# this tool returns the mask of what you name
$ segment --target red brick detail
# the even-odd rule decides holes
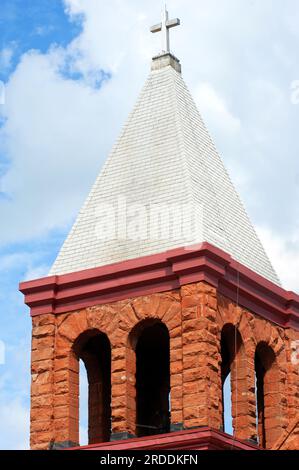
[[[233,409],[236,438],[249,439],[255,432],[254,362],[256,347],[263,341],[274,351],[277,368],[273,377],[269,378],[267,396],[267,416],[269,433],[267,448],[275,443],[279,436],[275,437],[275,433],[284,433],[291,421],[298,417],[298,394],[299,384],[298,365],[292,362],[292,344],[299,339],[299,333],[293,329],[280,327],[268,320],[263,319],[223,295],[215,286],[202,282],[195,282],[167,292],[138,296],[115,302],[97,305],[57,315],[52,314],[33,317],[32,362],[31,447],[35,449],[49,448],[51,443],[70,442],[79,443],[78,422],[78,358],[73,347],[81,336],[96,331],[106,335],[111,345],[111,409],[113,433],[126,432],[134,435],[136,423],[136,397],[135,384],[136,362],[134,347],[134,333],[144,321],[161,321],[167,328],[170,336],[171,416],[172,423],[183,423],[184,427],[207,426],[219,430],[222,425],[221,361],[221,332],[225,325],[232,325],[237,328],[243,343],[235,358],[232,367],[233,396],[237,397]],[[279,420],[272,413],[273,394],[280,398],[273,406],[279,411]],[[290,446],[295,445],[292,439]]]
[[[240,439],[255,439],[257,435],[255,416],[255,396],[252,384],[254,384],[254,372],[250,356],[247,356],[243,340],[237,325],[229,324],[225,324],[222,329],[223,356],[226,352],[227,357],[221,357],[222,377],[222,384],[227,374],[231,371],[231,397],[232,411],[234,435]]]
[[[31,412],[30,441],[31,447],[37,449],[48,449],[54,438],[54,406],[53,402],[54,396],[54,365],[55,343],[55,315],[44,315],[38,317],[32,318],[32,342],[31,365]]]
[[[281,435],[272,447],[272,450],[298,450],[299,448],[299,418],[295,418],[295,420],[291,421],[289,425]]]
[[[220,355],[219,329],[216,322],[217,300],[215,288],[204,283],[199,283],[181,287],[182,305],[182,320],[183,330],[182,334],[183,354],[183,422],[186,427],[207,426],[217,429],[221,428],[222,421],[221,414],[221,378],[219,373]]]

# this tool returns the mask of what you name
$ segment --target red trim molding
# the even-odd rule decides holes
[[[205,242],[196,246],[185,248],[180,248],[153,255],[100,267],[62,275],[57,275],[21,283],[20,290],[25,296],[25,303],[31,308],[31,316],[53,313],[58,314],[77,310],[91,306],[113,302],[128,298],[176,289],[183,285],[200,281],[204,281],[217,288],[218,292],[234,301],[238,300],[241,306],[284,328],[291,327],[299,331],[299,296],[276,285],[237,262],[229,254]]]
[[[166,434],[156,435],[141,438],[137,438],[112,442],[97,444],[65,449],[66,450],[93,450],[102,451],[104,450],[110,451],[149,450],[177,450],[175,451],[184,450],[260,450],[258,446],[247,442],[236,439],[229,435],[219,431],[213,430],[208,427],[204,427],[196,429],[180,431]]]

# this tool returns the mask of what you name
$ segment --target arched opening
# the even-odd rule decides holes
[[[257,345],[255,356],[255,376],[256,398],[256,416],[257,428],[258,442],[261,447],[267,448],[268,442],[268,438],[267,434],[270,427],[270,419],[272,419],[272,426],[275,419],[279,418],[279,399],[278,390],[275,388],[278,386],[277,367],[274,351],[266,343],[262,342]]]
[[[79,442],[81,446],[88,444],[88,381],[86,368],[83,361],[80,358],[79,365],[79,418],[80,422],[79,431]]]
[[[144,321],[133,335],[136,358],[136,432],[138,437],[170,432],[170,342],[168,330],[164,324],[159,321]]]
[[[238,385],[238,369],[237,358],[239,364],[242,359],[238,356],[243,344],[241,336],[238,330],[232,324],[228,324],[223,327],[221,334],[221,371],[222,393],[222,414],[223,430],[227,433],[233,435],[236,430],[236,412],[237,398],[236,394]]]
[[[109,441],[111,432],[111,350],[110,343],[106,335],[96,330],[90,330],[79,336],[74,345],[74,351],[78,359],[83,361],[86,369],[88,388],[88,444]]]
[[[222,389],[223,411],[223,426],[224,432],[230,435],[233,435],[233,424],[232,411],[231,388],[231,373],[229,373],[224,381]]]

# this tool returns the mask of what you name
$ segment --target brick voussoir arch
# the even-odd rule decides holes
[[[273,445],[282,433],[287,424],[285,419],[287,400],[286,382],[287,372],[284,358],[285,352],[283,349],[276,347],[276,352],[272,346],[278,343],[270,341],[265,341],[266,336],[261,334],[257,344],[255,357],[256,363],[257,390],[256,390],[258,406],[258,417],[259,441],[260,445],[270,450]]]
[[[276,359],[281,365],[285,362],[286,358],[286,348],[285,350],[286,345],[282,337],[285,337],[285,333],[283,329],[279,327],[273,325],[269,322],[260,318],[255,318],[253,332],[253,337],[255,341],[256,346],[260,343],[265,343],[272,349],[275,354]]]
[[[288,373],[287,354],[287,343],[281,338],[285,336],[285,332],[280,328],[260,318],[255,318],[255,326],[254,337],[256,345],[255,353],[263,345],[269,348],[269,351],[273,351],[273,355],[275,359],[266,379],[265,392],[266,421],[265,425],[268,436],[267,448],[271,448],[273,443],[282,431],[287,425],[287,421],[283,418],[286,414],[288,397],[287,395],[286,382]],[[275,427],[275,432],[271,430]]]
[[[254,337],[254,331],[252,326],[252,322],[255,321],[255,317],[251,313],[244,309],[238,306],[233,302],[226,299],[225,300],[229,306],[228,308],[224,308],[223,306],[218,304],[218,307],[216,313],[216,319],[219,330],[219,339],[220,341],[221,332],[225,326],[230,324],[236,328],[241,337],[246,356],[249,360],[253,360],[256,346],[257,343]]]
[[[84,309],[75,313],[59,315],[56,319],[55,342],[54,381],[54,442],[60,445],[71,445],[79,443],[79,363],[78,346],[80,342],[99,334],[105,335],[110,343],[111,343],[105,321],[103,321],[105,312],[100,308],[95,308],[96,314],[94,317],[89,315],[89,309]],[[93,321],[96,315],[98,321]]]
[[[286,362],[287,358],[284,337],[285,333],[281,328],[259,317],[244,309],[238,308],[234,302],[224,299],[219,301],[217,316],[217,321],[222,329],[226,323],[230,323],[237,328],[242,338],[244,347],[248,371],[246,375],[247,377],[247,395],[248,411],[247,418],[249,419],[248,426],[251,430],[252,437],[254,435],[255,423],[249,417],[254,415],[256,411],[255,382],[255,354],[259,345],[263,344],[268,346],[272,350],[275,357],[275,369],[268,376],[269,385],[266,389],[266,432],[268,437],[267,448],[271,448],[272,443],[285,425],[284,421],[282,417],[285,413],[286,404],[284,385],[287,374]],[[275,432],[271,429],[275,428]]]
[[[283,363],[286,359],[284,354],[285,346],[283,339],[285,333],[283,329],[267,321],[236,305],[236,303],[219,295],[218,306],[216,316],[217,323],[219,327],[220,332],[226,324],[232,324],[237,328],[242,338],[242,339],[246,353],[253,361],[256,347],[261,342],[266,342],[273,350],[277,358],[277,361]]]
[[[252,333],[251,322],[253,318],[251,314],[231,301],[219,295],[216,316],[216,321],[219,329],[218,340],[220,344],[221,334],[230,325],[236,329],[237,338],[240,343],[237,353],[232,362],[231,368],[232,394],[231,396],[232,402],[233,426],[237,437],[244,439],[251,439],[256,437],[256,427],[254,418],[255,406],[254,381],[254,362],[253,358],[256,345]],[[218,373],[221,374],[221,368]],[[234,349],[234,344],[231,348]]]
[[[171,415],[171,419],[172,423],[182,422],[182,376],[183,364],[181,332],[181,304],[179,295],[176,293],[170,295],[161,293],[132,300],[130,306],[133,313],[130,331],[128,331],[126,345],[126,375],[127,379],[125,392],[127,405],[126,410],[126,417],[125,430],[127,434],[135,435],[136,431],[136,387],[135,383],[136,379],[136,359],[135,348],[138,337],[144,327],[160,322],[165,325],[169,333],[170,341],[170,368],[172,404]]]
[[[288,401],[289,398],[287,392],[286,383],[288,374],[287,351],[288,344],[285,340],[285,331],[278,327],[262,319],[256,318],[254,326],[254,337],[256,345],[255,353],[259,352],[260,359],[263,359],[263,349],[273,355],[273,362],[267,371],[264,380],[265,420],[264,425],[265,431],[266,447],[271,449],[274,444],[287,425],[287,420],[285,419]],[[261,433],[261,423],[259,432]]]
[[[182,361],[181,338],[181,307],[179,293],[175,291],[150,295],[89,308],[70,314],[57,315],[56,340],[56,358],[60,365],[55,375],[55,382],[60,381],[55,393],[59,395],[62,387],[63,389],[65,403],[71,403],[64,413],[64,422],[58,422],[61,411],[58,406],[55,421],[59,429],[56,433],[55,441],[78,443],[79,439],[78,395],[79,385],[78,377],[79,371],[78,359],[73,347],[82,335],[97,331],[106,335],[110,343],[112,352],[111,365],[112,398],[111,402],[112,414],[112,434],[127,433],[132,433],[133,424],[130,418],[130,411],[135,405],[135,372],[133,371],[135,362],[134,351],[128,347],[130,333],[139,322],[149,318],[161,320],[169,330],[171,346],[171,362],[172,380],[176,385],[175,396],[182,394]],[[174,398],[174,416],[177,421],[182,414],[181,403],[177,403]],[[62,404],[62,397],[57,401]],[[63,360],[63,365],[59,359]]]

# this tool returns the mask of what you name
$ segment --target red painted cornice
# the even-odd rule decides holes
[[[136,438],[111,442],[78,447],[66,449],[67,450],[83,450],[112,451],[149,450],[177,450],[175,451],[184,450],[259,450],[258,446],[247,442],[236,439],[229,435],[219,431],[213,430],[208,427],[203,427],[198,429],[179,431],[166,434],[155,435],[141,438]]]
[[[51,313],[58,314],[72,311],[87,307],[144,295],[176,289],[183,285],[200,281],[204,281],[217,288],[219,293],[234,301],[238,299],[239,305],[284,328],[291,327],[299,331],[299,296],[293,292],[285,290],[252,271],[236,261],[230,255],[206,242],[192,247],[175,249],[162,253],[100,267],[62,275],[58,275],[20,283],[20,290],[25,296],[25,303],[30,307],[32,316]]]

